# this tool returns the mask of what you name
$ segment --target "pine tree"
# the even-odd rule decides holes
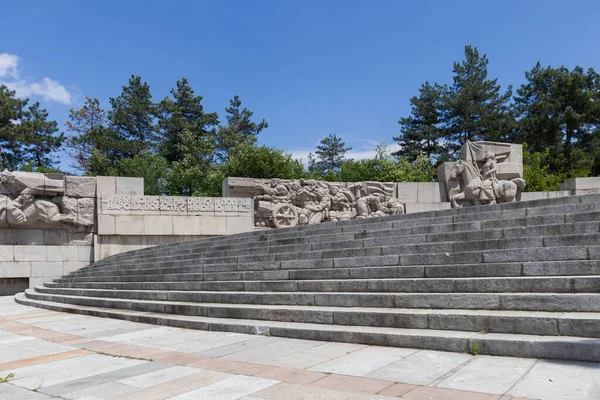
[[[28,111],[24,111],[19,124],[20,139],[23,143],[22,158],[22,162],[30,164],[35,170],[52,169],[55,163],[53,153],[60,149],[64,140],[64,134],[55,135],[59,130],[57,126],[57,121],[48,121],[48,112],[44,109],[40,109],[40,104],[37,102],[28,107]]]
[[[215,129],[219,122],[217,113],[206,113],[202,104],[202,96],[195,96],[194,92],[186,78],[183,78],[176,83],[177,87],[171,90],[172,98],[167,97],[158,104],[159,118],[158,125],[161,137],[160,151],[169,162],[181,161],[184,157],[182,144],[185,136],[192,135],[195,141],[205,141],[205,150],[212,151],[214,145]],[[210,158],[211,154],[206,154],[205,158]]]
[[[502,95],[501,88],[496,79],[490,80],[488,76],[487,66],[489,62],[486,55],[481,56],[476,48],[469,46],[465,46],[465,59],[461,63],[455,62],[453,70],[454,74],[452,86],[445,86],[443,91],[442,120],[445,132],[444,136],[452,152],[456,152],[467,141],[501,141],[507,138],[513,126],[514,119],[510,111],[509,103],[512,93],[511,87]]]
[[[539,62],[526,74],[527,82],[518,89],[515,99],[515,108],[518,119],[518,128],[513,136],[513,140],[527,143],[532,152],[543,152],[549,148],[551,164],[550,172],[565,172],[569,175],[587,175],[591,169],[594,174],[600,173],[600,98],[600,75],[590,68],[587,72],[580,67],[576,67],[571,71],[565,67],[555,68],[549,67],[543,68]]]
[[[216,144],[216,154],[217,160],[223,162],[228,159],[231,151],[234,147],[242,143],[255,144],[257,140],[257,135],[264,129],[268,127],[268,123],[263,119],[257,124],[251,120],[253,113],[246,108],[240,109],[242,103],[237,94],[230,102],[230,106],[225,109],[226,113],[227,125],[219,127]]]
[[[154,118],[156,114],[156,108],[153,102],[149,86],[146,82],[142,82],[140,76],[132,75],[128,82],[128,86],[123,86],[121,94],[115,98],[110,98],[111,109],[108,113],[109,125],[110,129],[114,132],[115,142],[115,153],[120,157],[125,158],[129,158],[133,157],[146,149],[154,149],[157,145],[157,139],[156,128],[154,125]]]
[[[320,174],[322,177],[327,178],[334,179],[341,166],[345,158],[345,153],[353,148],[351,147],[346,147],[345,143],[335,134],[331,134],[321,140],[320,145],[317,146],[316,157],[311,154],[309,156],[309,172],[312,174]]]
[[[115,133],[107,128],[108,119],[105,111],[101,107],[98,98],[91,98],[86,96],[86,100],[83,106],[79,109],[71,109],[69,119],[65,124],[71,135],[67,137],[66,144],[69,149],[69,155],[75,159],[76,163],[73,167],[87,174],[95,175],[103,172],[98,167],[98,163],[93,161],[100,157],[106,157],[111,165],[117,161],[113,151],[115,139],[111,134]]]
[[[394,153],[393,155],[406,159],[411,162],[415,161],[421,154],[425,154],[429,158],[434,157],[441,160],[445,158],[446,148],[440,141],[443,134],[443,130],[441,125],[442,89],[438,84],[431,85],[427,82],[421,86],[419,96],[415,96],[410,99],[411,105],[411,116],[399,120],[401,135],[393,138],[400,145],[400,150]]]
[[[18,134],[19,127],[18,122],[22,116],[24,108],[27,104],[27,100],[19,99],[15,97],[15,91],[11,91],[6,86],[0,85],[0,145],[2,152],[0,164],[3,164],[1,169],[15,167],[22,162],[21,145]]]

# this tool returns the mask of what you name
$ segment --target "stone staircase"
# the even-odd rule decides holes
[[[16,296],[16,302],[46,309],[180,327],[323,340],[498,355],[579,360],[600,362],[600,195],[588,195],[437,211],[256,232],[192,241],[134,251],[113,256],[64,277]]]

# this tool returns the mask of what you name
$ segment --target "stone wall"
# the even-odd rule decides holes
[[[571,195],[576,195],[591,194],[600,193],[600,177],[590,177],[586,178],[574,178],[565,182],[560,185],[560,191],[569,191]]]
[[[130,250],[210,236],[238,233],[254,230],[252,199],[153,196],[144,196],[144,183],[142,178],[120,177],[84,177],[4,171],[0,185],[0,294],[10,294],[22,290],[25,285],[31,287],[64,275],[111,255]],[[15,221],[13,215],[26,215],[24,221]]]
[[[252,200],[247,198],[219,198],[197,197],[152,196],[112,194],[101,194],[97,204],[97,231],[98,237],[95,243],[95,260],[99,260],[113,254],[154,245],[162,244],[208,236],[223,235],[245,232],[253,230],[253,213]]]

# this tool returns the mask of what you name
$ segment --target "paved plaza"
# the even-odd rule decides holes
[[[535,398],[544,399],[598,399],[600,391],[600,364],[463,354],[401,348],[392,348],[174,328],[55,312],[18,305],[11,296],[0,297],[0,378],[15,375],[0,386],[0,399],[20,400],[57,398],[86,400],[107,399],[286,399],[406,399],[479,400]]]

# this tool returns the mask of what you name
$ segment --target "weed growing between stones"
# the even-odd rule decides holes
[[[124,355],[111,354],[102,352],[97,352],[97,354],[118,358],[122,358],[129,359],[145,361],[152,362],[154,361],[151,359],[139,357],[136,357]]]
[[[6,377],[2,378],[1,376],[0,379],[0,384],[8,382],[8,380],[13,378],[15,375],[11,373],[9,373]]]
[[[469,350],[468,353],[474,356],[480,355],[479,354],[479,343],[475,342],[477,343],[475,343],[471,345]]]

